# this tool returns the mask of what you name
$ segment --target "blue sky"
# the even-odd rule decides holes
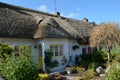
[[[66,16],[67,17],[76,19],[81,20],[85,17],[89,19],[90,22],[93,22],[94,21],[99,24],[99,23],[104,22],[114,22],[112,21],[119,23],[120,21],[120,0],[56,0],[57,11],[59,11],[60,12],[62,16]],[[0,0],[0,2],[2,2],[11,4],[21,6],[27,8],[29,8],[42,11],[51,13],[55,13],[55,7],[54,0]]]

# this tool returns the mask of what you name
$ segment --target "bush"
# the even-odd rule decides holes
[[[58,62],[57,60],[52,60],[53,55],[53,51],[51,49],[47,49],[46,51],[45,49],[45,58],[44,59],[46,70],[49,74],[51,72],[50,69],[51,68],[57,67],[59,63]]]
[[[40,72],[38,80],[49,80],[49,75],[47,74],[41,74]]]
[[[114,63],[120,63],[120,54],[119,54],[111,61]]]
[[[111,57],[113,62],[120,62],[120,48],[118,47],[114,48],[111,50]]]
[[[116,63],[118,64],[114,64],[110,69],[106,75],[105,78],[105,80],[120,80],[120,63]]]
[[[75,67],[72,69],[77,71],[79,75],[83,72],[85,71],[85,69],[79,66],[77,67]]]
[[[107,56],[106,52],[102,51],[94,51],[96,52],[89,53],[85,55],[81,55],[82,60],[90,63],[94,62],[97,63],[102,63],[107,62]]]
[[[6,58],[6,57],[11,56],[14,51],[13,47],[9,45],[4,44],[0,44],[0,59],[1,57],[4,61]],[[5,56],[6,55],[8,56]]]
[[[89,80],[95,77],[94,72],[94,70],[87,70],[87,73],[86,71],[83,77],[83,80]]]
[[[105,80],[120,80],[120,56],[119,51],[120,51],[118,47],[117,48],[113,48],[111,51],[112,64],[110,65],[112,65],[110,69],[106,75],[105,78]]]
[[[3,55],[7,58],[6,59],[2,58],[0,58],[0,75],[6,79],[4,80],[35,80],[37,76],[37,68],[35,63],[34,62],[31,54],[24,56],[26,55],[18,56],[16,57],[14,53],[13,51],[13,53],[10,57],[9,54],[5,54]],[[6,49],[5,51],[7,52]]]
[[[80,55],[81,59],[81,61],[79,62],[81,66],[85,67],[87,69],[92,66],[94,66],[92,68],[98,67],[97,66],[102,64],[103,66],[107,61],[107,54],[103,51],[94,51],[96,52],[86,54],[84,55]],[[94,64],[96,65],[93,65]]]

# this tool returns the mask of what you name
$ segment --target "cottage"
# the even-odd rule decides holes
[[[58,60],[59,63],[61,63],[62,58],[66,58],[67,62],[65,64],[58,64],[60,65],[50,70],[54,71],[59,70],[63,70],[68,63],[69,62],[70,64],[74,64],[76,55],[85,54],[89,52],[87,51],[91,51],[90,47],[89,46],[89,38],[91,30],[95,27],[96,24],[93,22],[89,22],[88,19],[84,18],[83,20],[77,20],[60,16],[60,13],[58,12],[55,14],[51,14],[43,12],[25,8],[20,7],[13,5],[7,4],[0,2],[0,43],[5,43],[10,44],[17,47],[18,46],[22,46],[26,47],[32,51],[36,63],[39,64],[40,69],[43,69],[45,72],[44,55],[45,57],[44,52],[47,49],[52,48],[54,53],[53,58],[54,59]],[[22,50],[25,51],[25,50],[26,49]]]

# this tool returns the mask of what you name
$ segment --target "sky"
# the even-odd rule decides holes
[[[55,14],[55,12],[60,12],[60,15],[63,16],[79,20],[82,20],[84,18],[88,18],[89,21],[92,22],[94,21],[95,22],[98,24],[102,23],[103,22],[115,22],[120,23],[120,0],[55,0],[57,1],[53,0],[0,0],[0,2],[2,2],[15,5],[23,7],[32,9],[41,11],[50,13]],[[56,5],[55,3],[56,1]]]

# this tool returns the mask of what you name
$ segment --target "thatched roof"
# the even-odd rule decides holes
[[[81,40],[86,41],[87,41],[91,30],[92,30],[95,25],[96,24],[86,21],[80,20],[76,20],[59,16],[60,15],[55,15],[38,11],[30,9],[28,9],[12,5],[3,3],[0,2],[0,37],[20,38],[31,38],[35,39],[48,37],[46,38],[72,38]]]

